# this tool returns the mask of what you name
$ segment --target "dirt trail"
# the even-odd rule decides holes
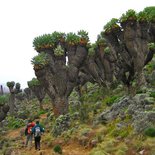
[[[19,146],[18,149],[14,150],[14,153],[10,154],[13,155],[56,155],[53,151],[53,147],[50,147],[43,143],[45,142],[44,139],[48,133],[45,132],[43,136],[42,135],[41,149],[40,151],[36,151],[34,148],[34,140],[32,144],[33,145],[31,149],[27,148],[24,147],[25,142],[26,138],[25,136],[20,136],[22,132],[24,132],[25,127],[23,127],[18,129],[10,131],[7,133],[6,137],[10,139],[18,139],[14,142]],[[89,155],[90,150],[85,148],[80,145],[79,145],[77,141],[73,141],[73,142],[67,144],[62,145],[63,155]],[[41,115],[41,118],[39,119],[45,119],[46,117],[46,115]]]

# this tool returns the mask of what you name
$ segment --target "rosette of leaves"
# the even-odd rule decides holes
[[[126,14],[122,14],[122,15],[119,20],[121,23],[125,22],[129,20],[137,20],[137,16],[135,11],[131,9],[130,8],[127,12],[126,10]]]
[[[71,46],[77,45],[79,43],[80,37],[74,33],[71,32],[67,34],[66,39],[67,44]]]
[[[36,70],[38,68],[39,69],[43,68],[45,66],[49,63],[49,60],[47,54],[43,52],[42,52],[36,56],[32,58],[31,63],[35,66],[33,67],[37,67]]]
[[[78,34],[80,38],[80,44],[85,45],[89,42],[88,32],[84,31],[85,30],[82,30],[78,31]]]
[[[110,54],[110,48],[108,47],[107,46],[104,50],[105,54]]]
[[[20,89],[20,83],[16,83],[16,87],[15,85],[16,89]]]
[[[34,86],[40,86],[41,85],[39,80],[38,80],[35,78],[31,79],[33,80],[27,82],[27,83],[29,87],[30,88]]]
[[[65,37],[66,37],[65,33],[54,31],[56,32],[53,32],[51,36],[52,36],[52,41],[53,39],[55,44],[56,44],[60,42],[65,42]]]
[[[88,56],[94,56],[95,54],[95,50],[97,46],[96,44],[92,44],[92,45],[88,50]]]
[[[62,45],[57,45],[57,46],[54,50],[54,55],[57,56],[63,56],[64,54],[64,49],[60,46]]]
[[[106,41],[103,36],[105,35],[101,32],[101,35],[98,35],[97,38],[96,45],[100,46],[104,46],[102,47],[106,46]]]
[[[110,32],[115,29],[119,28],[118,21],[118,19],[114,18],[112,18],[111,21],[108,22],[104,27],[104,29],[106,33]]]
[[[148,43],[148,46],[149,50],[155,50],[155,43],[151,42],[153,43]]]
[[[15,84],[15,82],[13,81],[9,82],[7,82],[7,86],[10,88],[13,88]]]
[[[155,6],[150,6],[152,7],[146,7],[144,10],[144,11],[146,14],[149,21],[154,22],[155,22]]]
[[[53,48],[54,44],[54,40],[51,34],[44,34],[44,35],[37,37],[33,40],[33,47],[38,51],[42,50],[43,49],[48,49]]]
[[[148,18],[146,12],[142,11],[137,14],[137,19],[139,22],[143,22],[148,21]]]

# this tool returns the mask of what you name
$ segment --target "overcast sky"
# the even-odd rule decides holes
[[[118,18],[129,9],[135,9],[136,11],[140,11],[147,6],[155,6],[155,0],[0,0],[0,84],[4,84],[8,81],[13,81],[21,83],[21,87],[23,88],[27,87],[27,81],[28,81],[35,77],[31,60],[38,53],[34,51],[32,45],[33,39],[37,36],[47,33],[52,33],[53,31],[70,32],[76,32],[82,29],[88,31],[91,42],[95,42],[97,36],[102,30],[104,25],[112,18]]]

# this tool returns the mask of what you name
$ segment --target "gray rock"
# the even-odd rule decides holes
[[[138,94],[133,97],[134,98],[125,97],[123,98],[119,101],[113,104],[111,108],[107,110],[100,114],[100,115],[98,118],[98,122],[101,123],[105,122],[107,123],[117,118],[118,117],[120,117],[122,121],[124,120],[126,115],[130,115],[132,117],[132,121],[131,124],[134,128],[134,131],[140,133],[138,132],[143,132],[147,127],[152,126],[155,122],[155,109],[153,112],[153,107],[154,102],[152,97],[149,96],[149,93],[145,93],[147,94]],[[122,122],[121,124],[117,124],[118,127],[120,128],[122,126]]]

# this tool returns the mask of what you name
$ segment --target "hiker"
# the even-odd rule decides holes
[[[31,149],[32,145],[32,140],[33,138],[32,129],[35,125],[35,123],[30,120],[28,120],[28,123],[25,130],[26,139],[26,143],[25,146],[27,147],[29,143],[29,146]]]
[[[40,150],[40,146],[41,136],[43,134],[44,130],[44,127],[43,129],[39,123],[39,121],[36,121],[36,125],[32,128],[32,133],[34,134],[35,144],[35,150]]]

